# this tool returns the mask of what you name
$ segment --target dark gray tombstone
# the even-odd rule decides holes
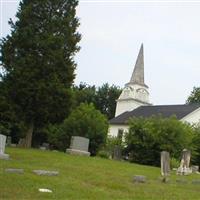
[[[20,147],[25,147],[25,139],[24,138],[20,138],[17,146]]]
[[[113,159],[116,160],[121,160],[122,158],[122,151],[120,146],[116,145],[115,144],[113,151]]]
[[[177,174],[180,175],[187,175],[192,173],[192,170],[189,165],[190,165],[191,152],[189,150],[185,149],[182,151],[182,158],[180,164],[180,166],[177,170]]]
[[[181,184],[187,184],[188,183],[187,180],[181,179],[176,179],[176,183]]]
[[[49,143],[43,143],[42,146],[46,148],[48,151],[49,149],[49,145],[50,147]]]
[[[135,175],[133,178],[133,182],[136,183],[145,183],[146,181],[146,176],[140,175]]]
[[[1,135],[0,133],[0,159],[9,159],[9,155],[7,154],[5,154],[6,139],[6,136],[5,135]]]
[[[88,152],[89,143],[89,139],[87,138],[82,137],[78,136],[72,136],[71,141],[70,148],[66,150],[66,152],[71,154],[80,155],[90,156],[90,152]]]
[[[199,185],[200,185],[200,180],[192,180],[192,184]]]
[[[5,172],[9,173],[13,173],[22,174],[24,173],[24,169],[8,168],[4,170],[6,171]]]
[[[195,165],[192,165],[191,167],[192,173],[195,173],[199,172],[199,166]]]
[[[11,136],[7,136],[6,146],[7,144],[7,146],[11,146],[12,142],[12,140]]]
[[[50,147],[49,143],[42,143],[42,147],[41,145],[40,148],[42,150],[49,150],[49,145]]]
[[[169,152],[165,151],[162,151],[161,154],[161,175],[165,177],[169,175],[170,173],[170,157]]]

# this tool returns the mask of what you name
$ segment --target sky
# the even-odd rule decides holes
[[[92,85],[100,86],[105,83],[113,84],[122,87],[130,80],[141,43],[144,44],[145,83],[149,86],[150,98],[150,102],[155,105],[168,104],[184,104],[194,87],[200,87],[200,1],[155,1],[107,0],[81,0],[77,9],[77,15],[80,20],[79,32],[83,35],[80,43],[81,49],[75,58],[77,64],[75,84],[82,82]],[[9,18],[15,19],[15,15],[19,4],[19,0],[0,0],[0,38],[4,37],[11,32],[8,23]]]

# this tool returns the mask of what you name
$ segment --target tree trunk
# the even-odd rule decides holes
[[[27,129],[25,140],[24,145],[25,148],[30,148],[32,143],[32,137],[34,125],[33,123],[30,123],[28,127],[28,131]]]

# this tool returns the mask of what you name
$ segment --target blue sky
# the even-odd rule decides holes
[[[81,0],[77,10],[77,15],[80,19],[81,24],[79,31],[82,35],[82,39],[80,43],[81,51],[76,55],[77,66],[75,83],[85,82],[99,86],[106,82],[123,87],[130,79],[141,43],[144,43],[145,71],[145,83],[149,86],[150,96],[150,101],[154,104],[179,104],[184,103],[194,86],[200,86],[200,25],[199,21],[200,17],[200,2],[194,1],[186,2],[178,1],[174,2],[154,1],[100,1],[93,1]],[[1,4],[0,14],[1,36],[5,37],[9,32],[9,27],[7,23],[9,18],[14,18],[20,0],[0,0]]]

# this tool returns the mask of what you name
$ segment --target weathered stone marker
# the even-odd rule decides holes
[[[7,168],[6,170],[5,168],[5,172],[9,173],[13,173],[22,174],[24,173],[24,169],[19,169],[11,168]]]
[[[195,165],[192,165],[191,167],[192,173],[195,173],[199,172],[199,166]]]
[[[43,175],[46,176],[58,176],[59,174],[59,172],[58,171],[54,171],[40,170],[33,170],[33,174],[34,173],[41,176]]]
[[[122,158],[122,156],[121,147],[117,145],[115,145],[113,151],[113,159],[116,160],[121,160]]]
[[[71,154],[80,155],[90,156],[90,152],[88,152],[89,143],[89,139],[87,138],[82,137],[78,136],[72,136],[71,141],[70,148],[66,150],[66,152]]]
[[[177,174],[182,175],[187,175],[192,173],[192,171],[189,166],[190,164],[191,152],[189,150],[185,149],[183,149],[182,153],[182,157],[181,161],[180,166],[177,171]]]
[[[42,147],[41,145],[40,148],[42,150],[49,150],[50,145],[48,144],[50,143],[42,143]]]
[[[7,136],[6,146],[7,144],[7,146],[11,146],[12,142],[12,140],[11,136]]]
[[[0,133],[0,159],[9,159],[9,155],[4,153],[5,152],[6,140],[6,136],[5,135],[1,135]]]
[[[133,178],[133,182],[136,183],[145,183],[146,181],[146,176],[140,175],[135,175]]]
[[[169,152],[165,151],[162,151],[161,154],[161,175],[165,177],[169,175],[170,173],[170,157]]]
[[[24,138],[20,138],[17,146],[20,147],[25,147],[25,139]]]

